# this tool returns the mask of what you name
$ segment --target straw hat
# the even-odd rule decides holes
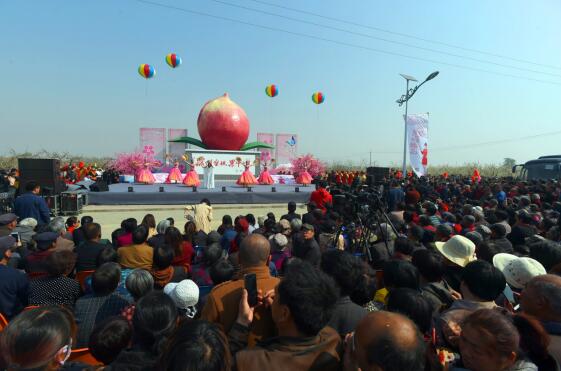
[[[463,236],[459,235],[452,236],[452,238],[445,242],[436,242],[435,244],[438,251],[446,258],[459,266],[464,267],[469,263],[476,260],[475,253],[476,247],[474,243],[467,238]]]

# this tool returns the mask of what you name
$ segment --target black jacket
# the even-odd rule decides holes
[[[315,266],[319,267],[321,256],[320,248],[318,242],[313,238],[309,240],[305,240],[301,235],[296,235],[293,241],[293,245],[292,254],[296,257],[306,261]]]
[[[344,296],[338,299],[332,318],[327,325],[333,328],[343,337],[347,334],[355,330],[357,325],[368,313],[366,309],[352,302],[348,296]]]
[[[92,241],[87,241],[75,247],[74,251],[77,255],[76,266],[76,271],[96,270],[97,266],[97,258],[102,250],[106,247],[112,245],[107,245]]]

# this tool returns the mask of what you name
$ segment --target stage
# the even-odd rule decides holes
[[[191,188],[180,184],[156,184],[152,185],[123,183],[109,185],[109,192],[88,192],[88,204],[93,205],[167,205],[199,203],[202,198],[208,198],[212,204],[270,204],[287,203],[291,201],[298,203],[308,202],[311,192],[316,188],[312,185],[306,186],[275,184],[276,192],[272,192],[272,186],[266,185],[257,185],[252,187],[252,192],[248,192],[247,188],[238,186],[231,182],[216,182],[213,190],[199,188],[194,193]],[[128,192],[128,187],[133,187],[133,192]],[[222,192],[222,187],[226,187],[226,192]],[[295,192],[295,187],[299,187],[299,192]],[[163,187],[164,193],[158,190]]]

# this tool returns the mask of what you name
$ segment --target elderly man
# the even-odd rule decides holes
[[[520,304],[523,311],[535,317],[542,322],[542,324],[549,335],[551,340],[550,344],[548,348],[550,354],[555,358],[558,363],[561,363],[561,276],[547,274],[533,278],[522,292],[520,299]]]
[[[353,336],[348,336],[344,371],[392,371],[413,370],[417,371],[424,370],[425,364],[425,344],[422,336],[414,323],[410,319],[400,314],[381,311],[370,313],[358,323]]]
[[[257,288],[264,293],[274,289],[279,284],[279,279],[271,276],[269,271],[270,253],[270,243],[264,236],[257,234],[251,234],[242,241],[239,252],[239,260],[241,267],[240,275],[233,280],[225,282],[214,287],[208,296],[207,301],[201,313],[201,319],[220,324],[227,334],[236,321],[238,314],[238,309],[244,286],[244,274],[256,274]],[[255,317],[249,328],[249,335],[248,342],[249,346],[254,346],[257,341],[266,339],[275,335],[276,331],[271,312],[262,307],[257,307],[255,311]]]
[[[66,225],[65,221],[63,217],[54,217],[49,224],[49,230],[59,235],[56,241],[56,245],[55,250],[58,251],[65,250],[69,251],[73,251],[75,246],[73,241],[64,237],[67,235],[66,230]]]
[[[14,232],[15,227],[16,229],[18,216],[12,213],[6,213],[8,214],[4,214],[0,215],[0,237],[8,236],[9,235]]]
[[[18,314],[28,303],[29,289],[29,284],[26,275],[20,271],[9,266],[8,263],[11,257],[11,250],[15,247],[16,243],[15,239],[10,236],[0,237],[0,312],[9,318],[11,318]]]

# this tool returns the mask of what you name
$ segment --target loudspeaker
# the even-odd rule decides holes
[[[76,215],[81,213],[83,205],[85,204],[85,198],[82,193],[74,192],[63,192],[60,196],[60,213],[63,215]]]
[[[41,186],[43,195],[55,195],[59,194],[66,189],[66,185],[61,178],[60,171],[60,161],[57,159],[26,159],[20,158],[18,161],[18,166],[20,173],[20,177],[19,179],[21,190],[25,189],[27,183],[31,181],[35,181]]]

